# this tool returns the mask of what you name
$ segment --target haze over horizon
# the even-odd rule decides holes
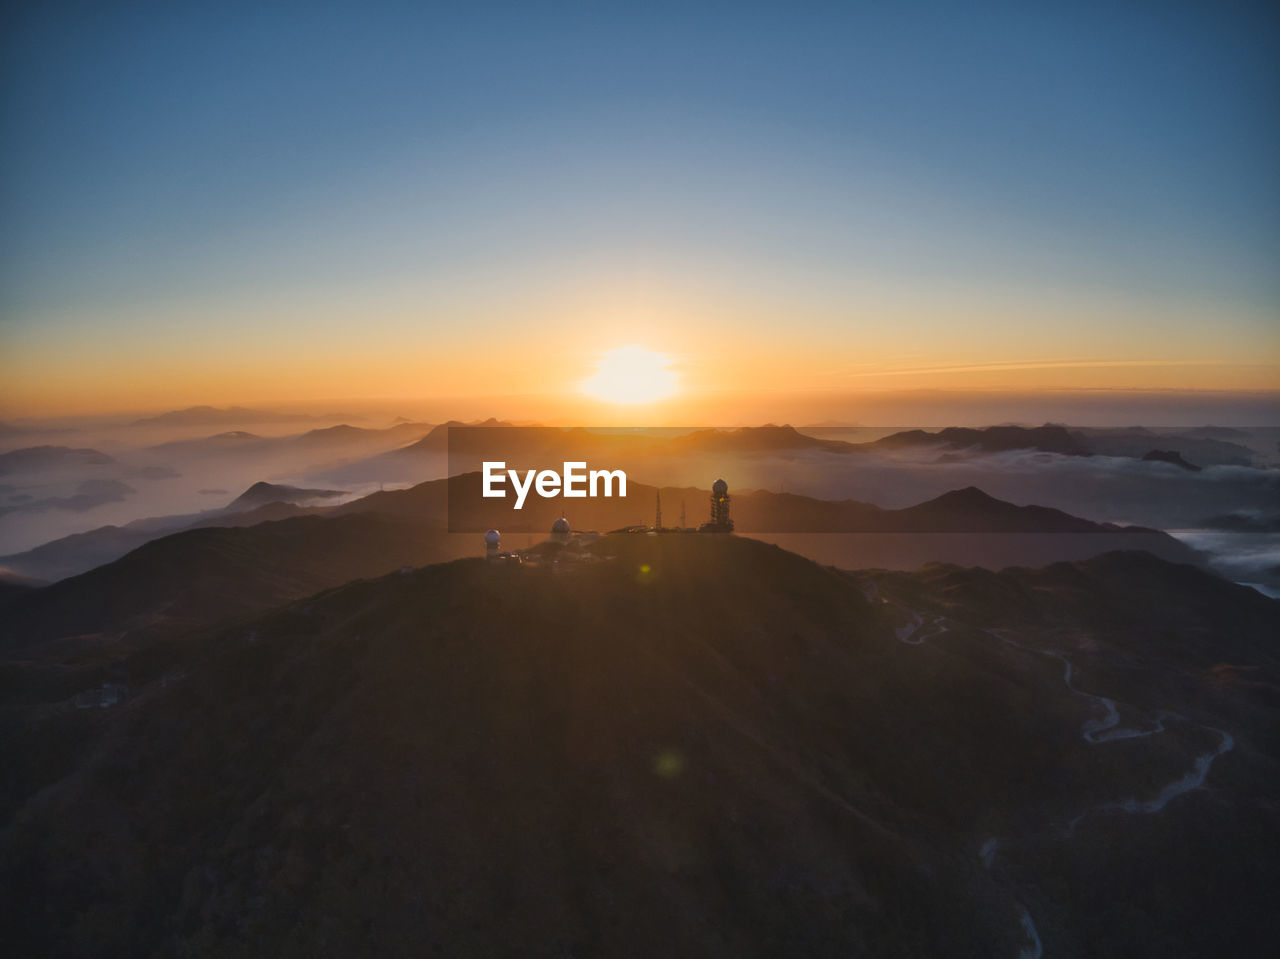
[[[316,403],[333,396],[429,406],[448,416],[492,415],[594,422],[930,422],[1031,421],[1082,415],[1086,422],[1187,422],[1274,419],[1280,395],[1280,155],[1277,11],[1260,3],[1173,10],[1166,5],[983,6],[959,16],[943,4],[915,4],[878,11],[758,4],[645,7],[481,4],[449,12],[390,3],[375,14],[327,5],[134,6],[120,10],[67,2],[11,9],[5,16],[0,199],[0,418],[233,404]],[[603,360],[631,345],[663,359],[652,375],[679,383],[661,402],[582,393]]]

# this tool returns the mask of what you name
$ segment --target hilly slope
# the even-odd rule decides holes
[[[1146,460],[1153,447],[1168,447],[1163,451],[1169,456],[1183,457],[1202,465],[1224,465],[1253,466],[1258,457],[1246,446],[1194,431],[1173,430],[1070,428],[1052,423],[1040,427],[994,426],[979,428],[949,427],[934,432],[918,429],[897,432],[868,443],[852,445],[849,450],[868,451],[937,447],[953,450],[974,450],[985,454],[1019,450],[1035,450],[1067,456],[1112,456]]]
[[[465,560],[342,587],[231,627],[170,637],[111,665],[130,698],[113,709],[78,711],[11,680],[11,729],[3,741],[10,816],[0,838],[0,900],[7,945],[19,954],[102,955],[877,955],[1018,956],[1103,956],[1258,955],[1280,930],[1268,900],[1277,880],[1276,650],[1280,605],[1194,570],[1135,554],[1003,574],[938,566],[915,574],[837,573],[767,545],[734,537],[620,535],[594,544],[595,562],[521,567]]]
[[[307,512],[308,508],[289,501],[291,494],[305,494],[294,499],[305,502],[312,498],[308,494],[333,492],[337,496],[337,491],[298,490],[266,483],[258,483],[226,506],[194,513],[148,517],[117,526],[105,526],[59,538],[23,552],[0,557],[0,566],[25,576],[51,582],[79,574],[114,560],[151,541],[180,531],[202,527],[250,526],[265,521],[282,519]]]
[[[921,533],[1118,534],[1103,548],[1141,548],[1178,561],[1193,561],[1192,551],[1161,531],[1094,522],[1050,508],[1012,505],[972,487],[951,492],[910,508],[888,510],[855,500],[829,501],[794,494],[757,491],[734,492],[733,511],[738,532],[917,534]],[[608,530],[652,522],[656,494],[661,493],[669,525],[677,520],[681,502],[688,507],[688,522],[695,525],[704,519],[709,490],[629,483],[627,498],[566,501],[531,498],[519,514],[480,496],[478,473],[422,483],[407,489],[374,493],[334,508],[310,504],[305,511],[326,516],[368,513],[409,518],[445,529],[452,519],[453,529],[479,531],[494,525],[508,532],[542,536],[564,511],[577,529]],[[304,512],[300,503],[321,504],[339,491],[304,489],[258,482],[224,508],[197,513],[139,520],[121,527],[104,527],[55,540],[20,554],[0,557],[0,564],[23,576],[52,581],[85,572],[159,537],[195,527],[251,525]],[[1043,555],[1056,559],[1052,540],[1044,540]],[[924,547],[924,559],[938,559]],[[977,551],[972,562],[987,562]]]
[[[982,428],[948,427],[933,433],[918,429],[899,432],[856,447],[865,450],[897,449],[924,446],[941,446],[952,449],[976,449],[986,453],[1023,449],[1031,449],[1071,456],[1090,456],[1090,451],[1080,438],[1063,426],[1047,424],[1041,427],[995,426]]]
[[[329,518],[302,516],[245,527],[205,527],[169,535],[143,545],[119,559],[82,574],[17,596],[8,607],[0,631],[0,644],[29,643],[85,633],[114,635],[127,630],[172,630],[257,610],[354,579],[387,573],[402,566],[437,562],[454,556],[447,535],[432,526],[368,514]]]
[[[115,464],[115,458],[93,449],[46,445],[0,452],[0,476],[12,473],[34,473]]]
[[[346,495],[345,491],[324,489],[303,488],[261,481],[254,484],[224,508],[229,511],[238,511],[252,509],[273,503],[301,504],[318,500],[331,499]]]
[[[336,413],[318,416],[314,415],[260,410],[234,406],[222,408],[204,405],[185,408],[135,420],[131,425],[135,427],[164,426],[203,426],[221,424],[303,422],[342,419],[344,414]]]

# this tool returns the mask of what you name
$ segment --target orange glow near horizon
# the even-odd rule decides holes
[[[1262,326],[1250,341],[1211,336],[1196,314],[1136,317],[1128,326],[1101,309],[1073,317],[1044,306],[1035,324],[1021,319],[1018,310],[991,311],[979,326],[959,305],[893,303],[888,295],[840,309],[831,303],[748,302],[739,296],[728,300],[647,280],[580,289],[576,298],[532,297],[518,312],[512,304],[489,303],[439,316],[399,301],[380,303],[388,311],[363,323],[350,322],[344,306],[237,312],[233,322],[214,304],[136,320],[130,330],[83,324],[74,338],[59,336],[56,324],[9,327],[0,350],[0,419],[164,411],[193,405],[248,406],[387,400],[454,418],[463,409],[515,420],[737,422],[741,408],[761,409],[762,420],[859,418],[849,397],[920,391],[1003,391],[1029,395],[1060,391],[1157,391],[1280,392],[1280,336]],[[619,347],[635,339],[645,346]]]
[[[0,419],[158,411],[195,405],[321,404],[335,397],[444,405],[462,399],[479,413],[487,401],[500,402],[508,411],[493,409],[491,413],[519,419],[558,417],[583,422],[658,418],[675,422],[721,421],[746,396],[764,406],[774,397],[778,408],[765,419],[788,418],[793,398],[802,396],[804,409],[821,406],[823,397],[873,396],[890,392],[1000,392],[1042,395],[1061,391],[1280,393],[1276,366],[1212,361],[1103,360],[1011,361],[1003,363],[926,366],[917,363],[841,369],[830,358],[788,354],[780,349],[763,356],[716,357],[619,350],[595,355],[534,356],[527,364],[520,355],[489,356],[486,372],[438,356],[402,355],[384,360],[312,356],[279,365],[268,355],[249,357],[228,366],[139,358],[100,364],[11,367],[0,378]],[[509,410],[514,397],[520,409]]]

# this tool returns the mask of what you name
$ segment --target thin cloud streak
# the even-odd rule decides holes
[[[901,375],[1056,369],[1119,368],[1134,367],[1181,367],[1185,366],[1208,367],[1243,367],[1249,365],[1211,360],[1188,360],[1122,360],[1100,361],[1033,361],[1006,363],[921,367],[846,373],[840,374],[849,377],[872,377]]]

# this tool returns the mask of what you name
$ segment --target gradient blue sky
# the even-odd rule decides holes
[[[606,4],[47,3],[5,8],[0,234],[0,407],[23,411],[93,402],[109,408],[150,401],[162,405],[278,395],[351,395],[462,390],[484,366],[525,392],[555,391],[587,373],[592,353],[631,341],[665,351],[694,385],[732,387],[774,364],[778,387],[852,389],[887,372],[933,386],[927,371],[1008,365],[1056,370],[1051,385],[1170,386],[1280,388],[1280,17],[1274,4]],[[735,323],[750,344],[708,363],[709,328]]]

